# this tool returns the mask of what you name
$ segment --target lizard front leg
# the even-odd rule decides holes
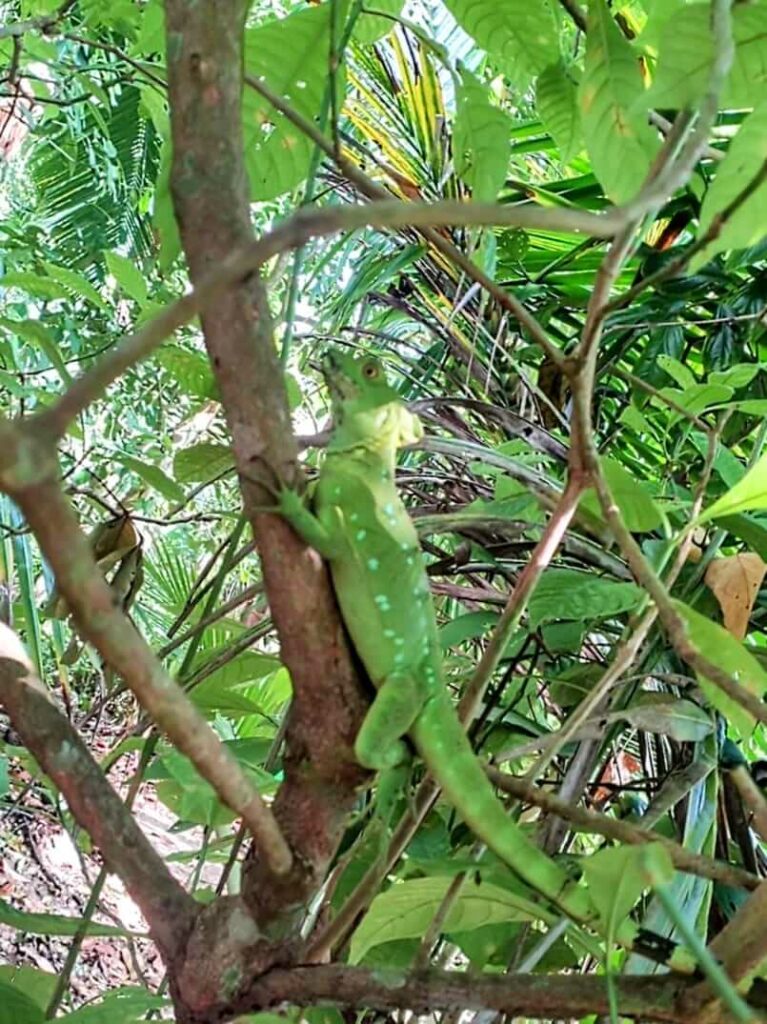
[[[289,522],[302,539],[313,548],[325,559],[331,559],[338,553],[342,540],[338,527],[337,516],[332,509],[328,509],[326,514],[315,515],[298,492],[284,486],[278,493],[278,513]]]

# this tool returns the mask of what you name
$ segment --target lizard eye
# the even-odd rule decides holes
[[[378,376],[380,372],[378,366],[374,363],[370,362],[365,364],[362,368],[362,372],[365,377],[369,379],[372,379]]]

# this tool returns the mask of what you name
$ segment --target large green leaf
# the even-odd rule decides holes
[[[737,197],[762,168],[767,157],[767,100],[744,120],[717,170],[713,183],[707,191],[702,205],[698,231],[698,237],[705,235],[717,215],[721,214],[727,205]],[[691,272],[704,264],[716,253],[735,248],[745,248],[761,241],[767,232],[767,182],[763,182],[728,219],[712,241],[694,257],[691,263]]]
[[[145,304],[148,298],[148,288],[144,276],[135,263],[126,257],[114,252],[108,252],[104,254],[105,262],[110,272],[123,292],[141,305]]]
[[[115,454],[115,459],[127,468],[135,473],[146,483],[169,501],[173,503],[184,501],[184,490],[159,467],[124,453]]]
[[[25,993],[16,987],[0,981],[0,1024],[42,1024],[45,1019],[45,1012],[38,1004]]]
[[[66,292],[79,296],[105,310],[110,309],[98,291],[84,275],[65,267],[45,261],[44,266],[50,278],[60,283]]]
[[[656,529],[663,524],[663,516],[653,501],[644,484],[632,474],[616,459],[604,457],[600,461],[602,470],[616,504],[627,528],[633,532],[646,532]],[[594,490],[588,489],[581,500],[579,507],[601,516],[601,509]]]
[[[136,1024],[147,1019],[149,1011],[162,1009],[168,1006],[168,1000],[143,988],[134,987],[117,989],[108,993],[97,1005],[88,1005],[58,1019],[71,1024]]]
[[[281,665],[276,658],[253,651],[245,651],[213,672],[191,691],[192,700],[203,710],[208,713],[219,713],[234,718],[240,718],[244,715],[263,713],[262,705],[257,701],[262,694],[251,691],[243,692],[251,683],[259,683],[276,673]],[[264,696],[268,696],[268,685],[264,691]]]
[[[25,965],[14,966],[10,965],[0,965],[0,983],[4,986],[9,986],[24,994],[44,1010],[49,1004],[57,984],[58,976],[54,973]]]
[[[208,358],[200,352],[190,351],[174,345],[163,346],[156,356],[157,361],[173,376],[181,390],[187,395],[200,399],[212,398],[216,389],[215,379]]]
[[[675,606],[686,622],[690,640],[705,658],[735,678],[742,687],[755,696],[763,698],[767,690],[767,673],[756,659],[734,636],[721,626],[678,600]],[[721,689],[705,677],[699,676],[699,683],[711,705],[718,710],[741,737],[748,738],[754,726],[754,718],[745,708],[725,694]]]
[[[0,899],[0,923],[24,932],[41,935],[73,936],[83,925],[83,918],[43,913],[32,913],[19,910]],[[123,928],[91,922],[86,923],[86,931],[88,935],[101,936],[126,937],[135,934]]]
[[[364,13],[359,16],[353,30],[353,36],[358,42],[367,45],[377,41],[395,28],[398,16],[401,12],[404,5],[404,0],[376,0],[375,4],[365,5],[367,7],[388,17]]]
[[[558,55],[559,45],[552,10],[547,0],[444,0],[445,5],[465,31],[488,53],[505,63],[507,69],[511,74],[516,64],[521,64],[532,74],[542,71]]]
[[[593,0],[590,7],[584,72],[579,89],[583,133],[595,173],[608,196],[615,202],[625,202],[635,195],[645,180],[660,144],[647,123],[646,114],[637,102],[644,89],[635,53],[618,28],[604,0]]]
[[[174,473],[178,481],[183,484],[191,483],[206,482],[221,475],[234,466],[234,461],[231,449],[226,446],[209,442],[202,442],[188,448],[179,450],[176,454],[174,460]]]
[[[724,385],[709,383],[697,383],[680,391],[676,389],[668,388],[661,389],[660,393],[671,398],[679,405],[693,415],[697,415],[713,406],[727,401],[733,394],[733,388]]]
[[[590,573],[560,568],[548,568],[544,572],[529,601],[529,615],[531,628],[537,628],[541,623],[559,620],[587,621],[612,617],[635,608],[642,597],[642,590],[633,583],[615,581]]]
[[[452,882],[451,878],[437,877],[425,877],[397,883],[375,899],[352,939],[350,958],[351,963],[359,962],[368,950],[377,945],[391,941],[423,936],[432,920]],[[532,920],[541,917],[541,910],[537,904],[511,891],[489,883],[478,884],[473,880],[467,880],[453,903],[444,923],[444,932],[467,931],[490,923]]]
[[[558,148],[562,163],[567,165],[583,146],[583,136],[578,98],[578,87],[572,72],[561,61],[547,67],[538,78],[536,86],[536,107],[545,127],[549,132]]]
[[[58,373],[63,383],[68,386],[72,382],[72,377],[63,360],[59,345],[51,329],[42,321],[33,319],[21,320],[6,318],[0,318],[0,328],[12,335],[17,336],[26,342],[38,346],[44,353]]]
[[[714,725],[710,714],[692,701],[679,699],[668,693],[656,692],[647,692],[640,694],[630,707],[614,713],[616,717],[628,721],[633,727],[643,731],[666,735],[677,742],[699,742],[713,731]]]
[[[474,200],[490,202],[495,200],[504,182],[509,160],[511,123],[508,116],[490,102],[487,91],[470,72],[464,71],[456,97],[457,111],[454,128],[453,147],[456,172],[469,187]]]
[[[286,17],[249,29],[246,34],[245,59],[247,73],[265,81],[269,88],[305,117],[314,122],[319,115],[328,83],[328,59],[331,3],[323,4],[296,11]],[[244,135],[252,199],[265,200],[281,195],[304,180],[308,172],[314,148],[312,143],[282,115],[277,112],[251,88],[246,88],[243,100]],[[341,67],[337,74],[337,87],[342,85],[343,71]]]
[[[707,3],[697,3],[682,7],[668,18],[661,28],[657,72],[651,88],[643,99],[647,107],[680,108],[698,103],[707,88],[714,54],[714,41],[711,28],[711,6]],[[762,3],[732,5],[732,28],[735,45],[735,59],[721,99],[722,104],[731,107],[749,108],[767,97],[767,7]]]
[[[597,908],[603,925],[608,935],[613,934],[622,921],[628,917],[637,900],[648,884],[641,871],[638,848],[627,846],[597,851],[583,861],[583,872],[592,900]]]
[[[767,509],[767,454],[764,454],[734,486],[701,513],[696,522],[700,524],[718,518],[744,512]]]

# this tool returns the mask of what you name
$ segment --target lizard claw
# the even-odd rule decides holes
[[[256,485],[268,493],[274,500],[274,505],[252,506],[253,511],[261,513],[270,513],[279,514],[283,507],[283,496],[291,490],[270,462],[261,456],[252,456],[251,462],[259,461],[266,467],[271,478],[265,473],[258,471],[243,473],[242,475],[247,481]]]

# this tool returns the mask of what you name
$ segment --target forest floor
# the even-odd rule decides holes
[[[10,917],[3,907],[31,914],[71,918],[76,928],[83,914],[102,863],[99,853],[89,852],[82,834],[63,828],[46,792],[30,784],[32,764],[25,758],[10,763],[11,789],[0,806],[0,966],[31,967],[50,974],[51,992],[63,968],[72,941],[69,934],[62,936],[56,922],[43,917],[25,922],[30,928],[22,930],[5,923]],[[152,942],[139,936],[146,933],[146,922],[115,874],[108,875],[93,921],[131,932],[133,937],[85,936],[69,987],[72,1008],[89,1002],[109,989],[130,985],[145,985],[155,991],[164,974],[163,965]],[[143,785],[134,804],[134,816],[156,850],[166,859],[171,855],[193,854],[201,848],[203,834],[200,828],[172,831],[179,822],[158,798],[151,783]],[[101,722],[96,738],[88,738],[89,748],[99,760],[111,749],[126,726],[123,722]],[[124,798],[138,755],[123,756],[109,772],[110,782]],[[187,883],[197,858],[170,861],[169,867],[178,878]],[[214,887],[222,870],[218,864],[205,865],[199,883],[202,887]],[[7,970],[0,977],[8,982]]]

